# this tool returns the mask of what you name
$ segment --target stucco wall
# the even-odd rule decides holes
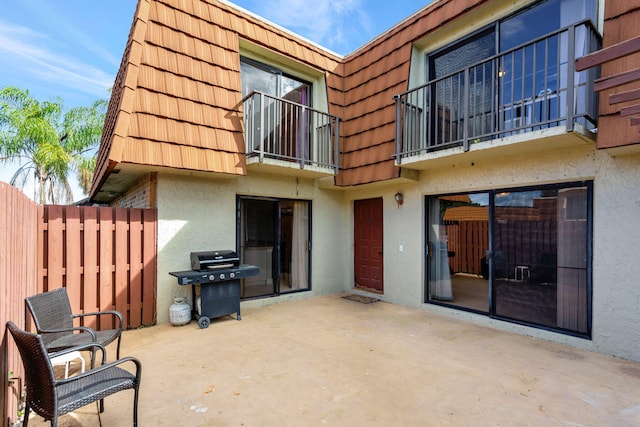
[[[345,260],[345,253],[348,246],[343,238],[347,231],[347,216],[344,210],[343,193],[318,189],[313,180],[282,176],[264,175],[253,173],[243,178],[213,179],[159,173],[158,178],[157,196],[158,206],[158,259],[157,302],[159,323],[169,322],[169,308],[175,296],[191,297],[191,286],[179,286],[169,271],[190,270],[189,252],[195,251],[236,248],[236,195],[256,195],[281,198],[312,200],[312,292],[295,293],[277,298],[269,298],[244,302],[243,307],[269,304],[293,298],[302,298],[314,295],[339,292],[344,289],[344,279],[348,266]]]
[[[243,302],[243,307],[264,305],[321,294],[349,291],[353,285],[353,200],[382,197],[384,213],[384,300],[485,325],[640,361],[640,329],[636,327],[640,319],[640,264],[637,259],[637,243],[640,239],[640,156],[613,157],[603,151],[596,151],[591,143],[576,147],[550,150],[513,157],[486,159],[469,157],[437,168],[421,171],[419,181],[410,184],[391,182],[383,186],[353,188],[346,191],[320,189],[313,180],[298,179],[294,177],[252,174],[235,179],[207,179],[174,175],[158,174],[159,235],[158,240],[158,322],[168,322],[168,307],[176,295],[190,295],[191,287],[178,285],[168,271],[188,269],[190,251],[220,248],[235,248],[236,232],[236,194],[312,200],[312,291]],[[424,303],[424,251],[425,195],[495,189],[581,180],[594,180],[593,283],[593,340],[588,340],[489,318],[484,316]],[[397,206],[393,195],[399,191],[404,194],[404,205]]]
[[[613,157],[603,151],[595,151],[593,145],[582,145],[578,147],[531,153],[522,156],[488,160],[474,159],[422,172],[417,184],[391,186],[382,191],[384,202],[385,263],[383,300],[419,308],[472,322],[640,361],[640,328],[636,327],[640,319],[640,266],[637,246],[640,239],[640,156]],[[574,181],[594,180],[593,281],[593,328],[592,341],[497,320],[484,316],[424,303],[424,241],[425,195],[472,191]],[[380,196],[381,191],[349,193],[350,202],[355,199]],[[398,190],[404,193],[404,204],[398,208],[392,197]]]

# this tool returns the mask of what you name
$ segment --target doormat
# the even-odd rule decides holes
[[[379,301],[378,299],[360,295],[352,294],[350,295],[344,296],[341,298],[345,299],[365,304],[370,304]]]

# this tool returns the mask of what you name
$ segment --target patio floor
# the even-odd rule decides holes
[[[139,407],[140,426],[450,426],[640,426],[640,364],[471,324],[390,303],[363,304],[332,295],[243,310],[241,322],[229,316],[214,320],[207,329],[199,329],[195,321],[179,328],[166,324],[123,333],[122,354],[137,356],[144,364]],[[124,391],[105,400],[105,412],[99,415],[94,404],[60,418],[60,426],[131,426],[133,392]],[[45,425],[40,417],[33,416],[29,425]]]

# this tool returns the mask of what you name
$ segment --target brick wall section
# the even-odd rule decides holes
[[[156,196],[157,174],[155,172],[147,175],[136,183],[129,192],[118,198],[112,203],[112,206],[127,208],[156,208]]]

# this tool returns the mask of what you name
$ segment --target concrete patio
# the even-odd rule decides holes
[[[241,322],[229,316],[214,320],[209,328],[200,330],[195,322],[177,328],[168,324],[124,332],[122,354],[136,356],[142,361],[143,371],[139,410],[140,426],[564,426],[640,426],[640,364],[475,325],[397,305],[381,302],[363,304],[332,295],[244,310]],[[60,426],[131,426],[133,392],[125,391],[105,400],[105,412],[98,416],[95,404],[60,418]],[[29,425],[49,425],[35,415]]]

